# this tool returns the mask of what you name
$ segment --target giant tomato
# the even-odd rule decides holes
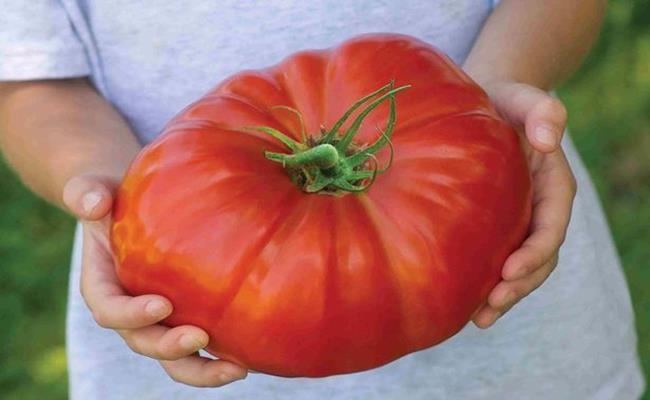
[[[282,376],[321,376],[369,369],[445,340],[464,326],[500,278],[502,263],[525,237],[530,218],[531,192],[529,172],[517,133],[497,115],[484,92],[435,48],[411,37],[389,34],[374,34],[354,38],[332,49],[296,53],[269,69],[242,72],[230,77],[175,117],[160,136],[136,157],[117,192],[111,235],[119,279],[131,294],[159,293],[170,299],[175,310],[164,322],[170,325],[193,324],[210,333],[209,352],[252,369]],[[329,151],[331,156],[297,157],[286,154],[309,152],[312,146]],[[362,97],[355,111],[341,124],[341,116]],[[376,90],[387,82],[411,87],[398,92],[389,85]],[[363,110],[369,111],[360,125],[353,122]]]

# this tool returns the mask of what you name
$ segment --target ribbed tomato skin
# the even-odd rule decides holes
[[[210,333],[209,352],[257,371],[283,376],[325,376],[374,368],[409,353],[437,344],[459,331],[499,280],[503,262],[526,236],[531,212],[531,187],[528,166],[516,132],[496,114],[484,92],[438,50],[412,37],[393,34],[373,34],[353,38],[332,49],[297,52],[271,68],[238,73],[218,85],[171,120],[160,137],[144,148],[132,163],[116,195],[111,237],[120,282],[134,295],[156,293],[169,298],[175,310],[164,322],[169,325],[193,324]],[[281,165],[265,159],[264,150],[288,152],[275,138],[242,127],[266,125],[299,140],[301,128],[296,115],[275,105],[291,106],[302,114],[307,133],[317,135],[322,126],[329,128],[353,102],[392,80],[396,86],[409,84],[412,88],[396,94],[397,120],[391,139],[394,160],[365,193],[336,196],[304,193],[291,182]],[[382,104],[367,117],[354,141],[357,147],[375,141],[387,118],[388,104]],[[380,165],[389,161],[388,147],[377,154]]]

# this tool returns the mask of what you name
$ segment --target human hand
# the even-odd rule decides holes
[[[498,112],[525,135],[524,145],[532,175],[533,199],[532,217],[528,236],[519,249],[509,256],[502,269],[502,281],[491,291],[486,302],[474,315],[472,319],[475,325],[481,328],[487,328],[519,301],[539,287],[549,276],[557,264],[559,249],[564,240],[576,191],[576,182],[563,151],[559,145],[566,122],[566,111],[562,103],[541,90],[525,84],[512,82],[498,82],[484,86]]]
[[[102,327],[116,330],[130,348],[135,352],[158,360],[169,376],[175,381],[198,387],[212,387],[221,386],[246,377],[247,371],[239,365],[223,360],[216,360],[199,356],[198,350],[208,345],[208,334],[198,327],[186,325],[170,328],[157,324],[172,312],[172,304],[164,297],[156,295],[129,296],[121,286],[117,278],[109,240],[109,233],[113,195],[118,183],[109,178],[92,175],[84,175],[70,179],[65,186],[63,194],[64,205],[82,222],[83,234],[81,292],[96,322]]]

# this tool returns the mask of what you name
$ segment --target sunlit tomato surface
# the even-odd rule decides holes
[[[178,114],[159,137],[135,158],[117,194],[111,237],[120,281],[134,295],[156,293],[171,299],[175,311],[164,322],[169,325],[192,324],[210,333],[209,352],[255,370],[282,376],[323,376],[369,369],[443,341],[461,329],[498,281],[504,260],[524,239],[530,219],[531,192],[528,168],[517,133],[496,114],[484,92],[435,48],[411,37],[389,34],[374,34],[354,38],[332,49],[300,52],[267,69],[241,72],[229,78]],[[367,115],[342,156],[358,152],[389,133],[391,142],[367,158],[362,167],[377,174],[350,183],[368,188],[357,193],[330,187],[309,194],[299,185],[312,178],[269,158],[269,152],[288,154],[293,152],[277,138],[257,128],[264,126],[285,134],[305,148],[317,144],[353,103],[388,83],[411,86],[388,97]],[[358,114],[362,106],[329,138],[336,144]],[[392,130],[389,126],[391,106],[396,115]]]

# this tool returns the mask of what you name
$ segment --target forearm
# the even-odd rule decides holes
[[[84,79],[71,80],[0,83],[0,145],[7,161],[16,171],[26,185],[39,195],[58,206],[62,206],[62,193],[64,185],[71,177],[86,173],[103,175],[120,179],[130,161],[139,150],[140,146],[128,125],[115,109],[110,106]]]
[[[488,19],[474,45],[464,65],[465,71],[481,84],[504,80],[521,82],[544,89],[549,89],[563,80],[578,66],[598,35],[605,8],[605,0],[502,0]]]

